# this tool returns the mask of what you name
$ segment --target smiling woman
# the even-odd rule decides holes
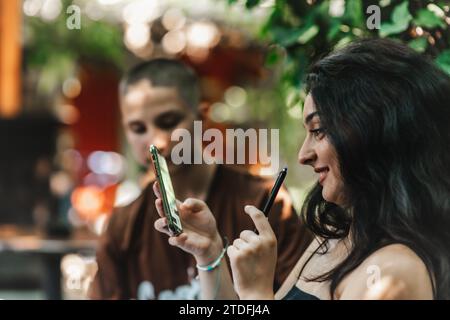
[[[325,58],[314,65],[308,78],[309,94],[304,111],[307,118],[317,112],[308,127],[311,136],[319,128],[325,134],[313,138],[307,138],[300,154],[300,162],[327,169],[307,198],[303,212],[307,223],[314,232],[324,240],[319,248],[326,247],[331,239],[349,238],[351,245],[347,256],[339,265],[313,278],[318,281],[329,280],[331,297],[342,292],[339,286],[347,275],[358,274],[358,267],[371,257],[396,252],[392,244],[403,246],[397,259],[399,265],[408,265],[409,258],[430,276],[420,284],[424,291],[432,286],[432,297],[437,298],[450,298],[450,253],[448,248],[450,220],[450,153],[447,147],[450,143],[448,124],[450,120],[450,110],[447,97],[450,93],[450,79],[431,62],[405,46],[388,40],[368,40],[358,42]],[[405,270],[406,282],[416,277],[415,270],[407,266]],[[420,297],[431,296],[431,292],[423,293]]]

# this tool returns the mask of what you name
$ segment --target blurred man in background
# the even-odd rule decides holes
[[[120,97],[122,120],[128,141],[139,164],[150,169],[149,146],[153,143],[166,159],[177,198],[182,200],[193,197],[204,200],[215,214],[219,232],[232,242],[245,229],[255,229],[250,218],[244,211],[244,205],[251,203],[262,208],[273,184],[272,180],[245,173],[224,165],[190,164],[175,165],[170,158],[172,149],[179,142],[171,140],[172,132],[177,129],[187,129],[192,134],[195,120],[200,120],[199,106],[200,100],[199,81],[192,69],[178,60],[156,59],[136,66],[121,80]],[[196,279],[195,260],[189,255],[168,244],[166,237],[154,229],[154,223],[158,216],[155,206],[155,198],[152,188],[152,176],[138,198],[128,205],[115,208],[106,230],[102,236],[97,254],[98,271],[93,284],[90,296],[95,299],[199,299],[199,284]],[[308,231],[304,228],[292,206],[289,196],[285,189],[277,198],[269,217],[278,240],[278,260],[274,287],[278,288],[295,264],[312,239]]]

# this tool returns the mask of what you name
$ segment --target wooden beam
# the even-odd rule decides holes
[[[21,108],[21,37],[22,13],[21,0],[1,0],[0,3],[0,117],[12,117],[19,113]]]

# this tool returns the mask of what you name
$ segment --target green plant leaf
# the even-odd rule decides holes
[[[316,25],[308,22],[306,25],[301,28],[297,29],[289,29],[278,27],[273,30],[273,34],[276,41],[281,45],[287,47],[297,43],[304,44],[309,41],[317,35],[319,31],[319,27]]]
[[[443,69],[446,73],[450,75],[450,49],[446,49],[448,50],[445,50],[437,57],[435,61],[440,68]]]
[[[385,22],[387,23],[382,23],[380,27],[379,34],[380,37],[386,37],[390,35],[399,33],[405,30],[402,26],[399,26],[389,22]]]
[[[338,34],[340,30],[340,27],[341,25],[339,21],[335,21],[330,27],[327,34],[327,41],[331,41],[335,39],[335,38]]]
[[[335,51],[336,50],[340,49],[344,47],[353,40],[353,37],[351,36],[346,36],[344,37],[338,41],[338,42],[334,47]]]
[[[414,19],[414,23],[418,26],[424,27],[432,29],[438,27],[445,28],[445,24],[443,20],[437,16],[432,12],[426,9],[422,9],[418,11],[417,17],[418,18]]]
[[[246,3],[246,8],[249,9],[250,9],[258,5],[260,1],[261,0],[247,0]]]
[[[353,27],[354,26],[360,27],[365,26],[364,20],[365,21],[362,2],[361,0],[347,0],[346,3],[346,8],[345,12],[347,16],[351,19]]]
[[[409,42],[408,44],[410,47],[418,52],[422,53],[426,50],[428,43],[426,38],[422,37],[418,38],[417,38]]]
[[[276,42],[283,46],[289,46],[297,42],[298,37],[303,33],[302,29],[288,29],[281,27],[275,27],[272,31],[273,36],[275,41]]]
[[[409,12],[408,7],[408,1],[405,1],[400,4],[396,6],[392,12],[391,21],[389,22],[382,23],[379,32],[380,37],[386,37],[393,34],[397,34],[404,31],[408,28],[410,22],[413,18]]]
[[[280,56],[279,47],[278,48],[274,46],[275,47],[271,47],[267,53],[265,59],[265,65],[268,66],[272,66],[276,64],[280,60]]]
[[[409,12],[408,7],[409,1],[405,1],[399,5],[395,7],[392,16],[392,21],[396,24],[407,24],[412,20],[412,16]]]
[[[309,41],[316,36],[319,32],[319,27],[316,25],[312,25],[303,32],[299,38],[298,36],[298,43],[303,44],[307,43]]]

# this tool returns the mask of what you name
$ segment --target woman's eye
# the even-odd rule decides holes
[[[158,127],[164,130],[169,130],[177,126],[184,118],[184,116],[180,114],[172,114],[170,115],[165,115],[156,119],[155,124]]]
[[[325,130],[322,128],[316,128],[318,129],[314,129],[309,131],[313,136],[314,138],[318,140],[322,139],[325,135]]]

